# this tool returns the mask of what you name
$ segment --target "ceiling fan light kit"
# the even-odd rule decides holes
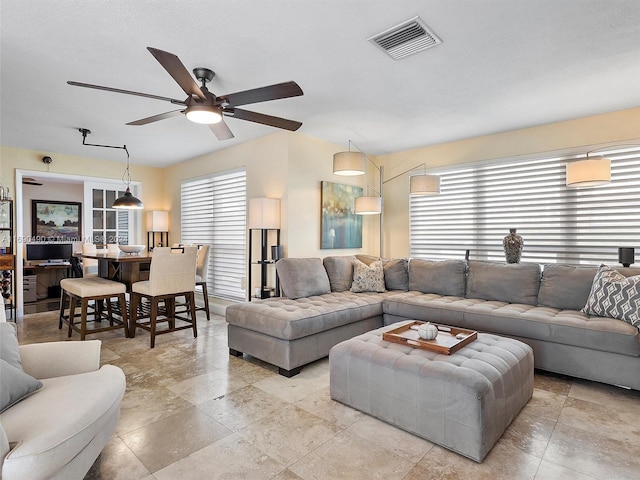
[[[303,123],[283,118],[267,115],[237,108],[238,106],[304,95],[302,89],[293,81],[286,82],[229,94],[221,96],[217,96],[209,91],[205,85],[215,77],[215,72],[205,67],[197,67],[192,70],[194,75],[201,83],[200,87],[178,57],[171,53],[147,46],[149,51],[187,95],[186,99],[182,100],[139,92],[71,81],[66,82],[70,85],[166,101],[186,108],[159,114],[127,123],[136,126],[144,125],[176,116],[182,113],[192,122],[210,125],[211,130],[220,141],[235,137],[223,119],[223,115],[238,119],[292,131],[298,130]]]
[[[203,105],[190,105],[185,111],[186,118],[195,123],[204,124],[216,124],[223,120],[220,107]]]

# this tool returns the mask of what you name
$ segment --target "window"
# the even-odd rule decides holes
[[[242,280],[245,276],[246,232],[246,173],[244,169],[226,172],[203,178],[183,182],[181,186],[181,243],[210,245],[209,275],[206,280],[209,292],[216,297],[234,300],[244,300],[245,292],[242,287]]]
[[[640,231],[640,149],[628,147],[601,151],[592,156],[605,155],[611,159],[612,179],[611,184],[592,188],[574,189],[565,187],[565,168],[568,158],[555,158],[524,161],[509,161],[489,165],[453,167],[437,172],[441,177],[441,195],[432,197],[412,197],[410,201],[410,256],[426,258],[463,258],[468,248],[471,259],[504,260],[502,238],[514,227],[524,240],[522,261],[557,263],[617,263],[617,246],[637,246]]]

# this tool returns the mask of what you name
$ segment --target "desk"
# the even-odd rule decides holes
[[[85,258],[98,260],[98,275],[101,277],[122,282],[126,284],[129,292],[131,291],[131,285],[136,282],[149,279],[149,271],[152,258],[152,253],[146,252],[141,252],[137,254],[113,253],[106,253],[102,252],[93,254],[85,254],[79,253],[75,255],[79,258]]]
[[[72,268],[69,263],[65,263],[57,264],[53,263],[47,264],[42,263],[37,265],[24,265],[23,270],[23,275],[32,274],[39,276],[39,283],[42,294],[38,295],[38,298],[59,298],[60,294],[59,283],[61,279],[71,277]],[[43,274],[47,274],[45,275],[47,281],[43,280]],[[44,294],[44,289],[46,289],[46,297]]]

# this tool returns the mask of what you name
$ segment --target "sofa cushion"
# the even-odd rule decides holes
[[[33,395],[4,412],[0,415],[0,419],[9,441],[17,445],[4,460],[3,473],[9,478],[52,478],[52,473],[60,470],[76,457],[95,437],[113,429],[118,417],[117,413],[125,388],[125,378],[121,369],[111,365],[106,365],[97,371],[42,380],[44,385],[37,395]]]
[[[500,301],[510,303],[536,305],[540,279],[540,265],[532,263],[509,264],[498,262],[479,261],[471,260],[469,264],[466,297],[478,299]]]
[[[640,356],[640,332],[634,327],[615,318],[591,316],[575,310],[561,310],[552,308],[494,301],[473,300],[473,304],[468,307],[464,313],[465,328],[492,332],[498,334],[579,347],[633,356]]]
[[[553,308],[468,298],[450,297],[412,292],[393,294],[384,300],[385,324],[405,318],[442,323],[464,328],[520,338],[574,346],[632,356],[636,357],[640,356],[640,332],[635,327],[614,318],[592,317],[575,310],[561,310]]]
[[[538,305],[551,307],[559,309],[579,310],[583,308],[587,301],[594,277],[597,271],[597,267],[593,266],[585,266],[554,264],[546,264],[543,269],[538,298]]]
[[[226,321],[231,325],[254,331],[277,338],[287,340],[293,340],[322,332],[373,317],[382,316],[382,301],[393,292],[377,293],[372,292],[356,293],[348,292],[336,292],[294,300],[287,298],[273,298],[258,302],[249,302],[231,305],[226,310]]]
[[[279,276],[281,288],[286,297],[293,299],[330,293],[331,289],[329,279],[326,271],[320,258],[284,258],[275,263],[276,269]]]
[[[381,260],[374,261],[369,266],[356,258],[353,265],[354,269],[353,274],[353,282],[350,290],[355,293],[368,292],[384,292],[385,290],[384,272]]]
[[[347,256],[328,256],[323,259],[323,263],[329,279],[331,291],[342,292],[350,289],[353,281],[353,264],[356,257],[352,255]]]
[[[384,279],[386,288],[388,290],[392,290],[409,291],[408,261],[405,257],[401,259],[395,259],[383,260]]]
[[[592,287],[587,302],[582,311],[590,315],[620,319],[640,329],[640,275],[629,277],[623,275],[607,266],[603,265],[598,270],[594,277]]]
[[[25,373],[22,369],[14,367],[5,360],[0,359],[0,413],[1,413],[15,404],[24,399],[42,387],[42,382]]]
[[[409,263],[409,290],[425,293],[433,293],[446,296],[456,296],[460,297],[464,296],[465,290],[465,276],[466,266],[463,260],[432,261],[421,259],[412,259]]]
[[[471,301],[457,296],[444,296],[432,293],[427,294],[411,290],[413,291],[398,293],[386,298],[383,303],[383,309],[385,316],[385,324],[395,321],[399,318],[427,321],[464,327],[463,313]]]

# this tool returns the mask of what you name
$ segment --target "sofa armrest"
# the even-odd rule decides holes
[[[100,340],[51,342],[23,345],[19,347],[23,370],[30,375],[38,379],[50,378],[94,371],[99,369],[101,344]]]

